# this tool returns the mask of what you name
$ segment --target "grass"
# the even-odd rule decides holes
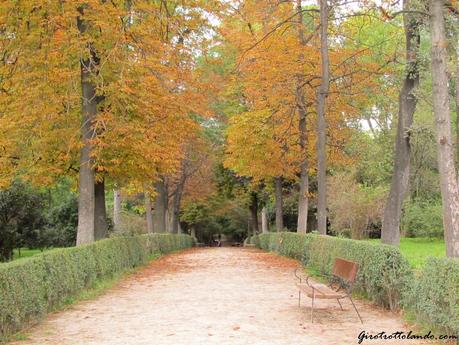
[[[443,239],[431,238],[402,238],[400,244],[400,250],[404,256],[409,262],[413,268],[419,268],[423,266],[428,256],[441,257],[445,257],[445,244]],[[370,241],[379,242],[379,239],[368,240]]]
[[[18,249],[18,248],[13,250],[13,260],[16,260],[22,258],[34,256],[34,255],[42,253],[42,252],[48,250],[46,249],[41,250],[39,249],[32,249],[22,248]]]

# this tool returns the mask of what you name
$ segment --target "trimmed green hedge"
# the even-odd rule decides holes
[[[66,298],[85,288],[92,286],[97,279],[102,279],[127,270],[145,263],[151,255],[167,253],[192,246],[192,239],[189,235],[151,234],[132,237],[116,237],[77,247],[57,249],[27,258],[0,265],[0,338],[19,330],[29,323],[38,319],[57,306],[64,302]]]
[[[359,263],[359,271],[355,288],[377,304],[394,309],[399,307],[402,288],[410,278],[411,272],[408,262],[401,254],[397,248],[390,246],[315,234],[302,234],[286,232],[262,234],[252,239],[253,243],[263,250],[274,251],[282,255],[301,260],[304,266],[314,269],[323,274],[331,274],[334,258],[339,257],[354,261]]]
[[[459,334],[459,259],[429,257],[423,268],[418,272],[416,272],[416,279],[412,280],[407,286],[406,293],[403,303],[404,308],[413,311],[416,316],[417,321],[426,324],[434,325],[453,334]]]

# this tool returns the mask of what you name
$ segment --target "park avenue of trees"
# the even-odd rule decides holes
[[[0,260],[10,260],[16,247],[42,248],[81,245],[101,239],[113,233],[153,232],[190,233],[200,241],[210,243],[217,233],[241,242],[252,234],[271,231],[316,232],[360,239],[379,237],[383,243],[398,246],[402,237],[430,237],[444,240],[446,256],[459,258],[459,187],[458,183],[459,131],[459,6],[456,0],[406,0],[394,2],[245,0],[231,1],[207,0],[114,0],[56,1],[3,1],[0,5]]]

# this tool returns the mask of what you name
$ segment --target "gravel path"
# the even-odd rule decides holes
[[[341,345],[358,343],[358,334],[363,330],[370,333],[402,331],[408,330],[398,316],[362,301],[356,302],[364,320],[364,325],[360,324],[349,302],[343,302],[345,311],[340,311],[336,301],[322,300],[317,302],[316,321],[310,324],[310,301],[306,296],[300,309],[297,305],[297,297],[292,270],[299,265],[296,261],[254,249],[236,248],[194,248],[160,258],[121,282],[114,288],[95,300],[79,303],[68,310],[52,314],[43,322],[30,330],[28,339],[14,344],[67,345],[85,344],[129,345],[204,344],[274,344]],[[419,341],[396,340],[392,341],[366,340],[362,344],[423,344]]]

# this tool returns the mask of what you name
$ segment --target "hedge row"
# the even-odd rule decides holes
[[[83,246],[53,250],[28,258],[0,265],[0,339],[24,327],[29,323],[38,319],[57,306],[64,302],[66,298],[85,288],[92,286],[96,280],[109,277],[145,263],[151,255],[162,254],[192,246],[192,238],[187,235],[156,234],[131,237],[117,237],[103,240]]]
[[[429,258],[421,271],[413,271],[407,262],[396,247],[314,234],[302,234],[282,232],[278,233],[261,234],[252,238],[252,243],[262,249],[277,252],[282,255],[301,260],[304,266],[317,270],[324,274],[330,274],[334,259],[340,257],[358,262],[360,266],[356,288],[362,292],[370,299],[383,306],[396,310],[400,305],[405,310],[413,312],[419,322],[433,326],[450,334],[459,334],[459,263],[458,259],[440,258]]]
[[[261,249],[278,252],[279,254],[301,260],[303,265],[327,275],[331,274],[334,258],[339,257],[359,263],[359,272],[355,286],[356,290],[365,295],[371,300],[380,305],[394,309],[398,308],[401,298],[401,289],[411,275],[409,264],[396,247],[376,244],[366,242],[313,234],[303,234],[283,232],[278,233],[263,234],[253,238],[253,243]]]
[[[403,308],[413,311],[418,321],[424,324],[434,325],[439,328],[451,333],[459,335],[459,263],[458,259],[429,257],[422,270],[416,273],[415,278],[407,284],[405,295],[403,301]]]

